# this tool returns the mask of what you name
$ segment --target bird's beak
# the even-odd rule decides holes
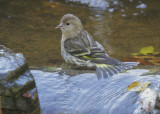
[[[56,29],[61,28],[63,27],[62,23],[60,23],[56,28]]]

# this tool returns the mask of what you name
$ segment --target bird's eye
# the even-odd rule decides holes
[[[70,23],[66,23],[66,25],[70,25]]]

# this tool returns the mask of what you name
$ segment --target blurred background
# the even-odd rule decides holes
[[[160,6],[160,0],[26,0],[0,0],[0,44],[5,46],[17,52],[23,53],[28,62],[30,67],[55,66],[60,66],[63,62],[60,52],[61,31],[54,28],[59,24],[61,17],[65,14],[70,13],[75,15],[79,17],[83,24],[85,29],[92,35],[94,39],[100,42],[105,48],[107,52],[110,56],[120,60],[121,61],[138,61],[145,65],[160,65]]]

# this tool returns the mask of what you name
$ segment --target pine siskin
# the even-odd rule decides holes
[[[96,67],[97,74],[98,78],[101,78],[102,76],[105,78],[109,77],[122,71],[123,70],[129,69],[133,67],[133,66],[137,66],[138,63],[136,62],[131,62],[125,63],[127,62],[121,62],[117,60],[110,57],[107,54],[104,49],[102,45],[94,40],[90,34],[84,29],[81,22],[79,18],[71,14],[67,14],[62,17],[62,18],[59,25],[55,28],[60,28],[62,32],[61,47],[61,54],[64,59],[67,63],[75,64],[79,66]]]

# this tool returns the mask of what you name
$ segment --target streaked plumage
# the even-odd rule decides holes
[[[80,20],[79,18],[71,14],[67,14],[63,16],[61,20],[61,24],[56,28],[61,28],[62,32],[61,47],[61,54],[64,59],[67,63],[70,63],[75,64],[79,66],[96,67],[98,77],[100,78],[101,77],[108,78],[106,77],[111,76],[120,72],[123,70],[131,68],[134,66],[135,66],[139,63],[134,62],[132,63],[127,63],[121,62],[108,56],[105,51],[102,45],[97,42],[93,40],[92,36],[85,30],[84,30]]]

